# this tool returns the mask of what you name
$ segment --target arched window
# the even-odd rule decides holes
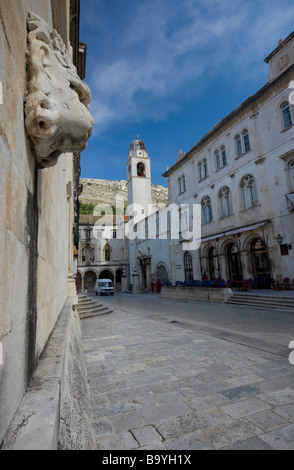
[[[292,186],[293,191],[294,189],[294,162],[293,160],[290,164],[290,175]]]
[[[249,134],[247,129],[244,129],[242,133],[244,146],[244,150],[245,152],[249,152],[250,150],[250,145]]]
[[[211,200],[209,196],[204,196],[201,202],[202,208],[202,219],[203,223],[207,223],[212,221],[213,217],[212,216],[212,211]]]
[[[242,155],[242,144],[240,135],[238,135],[240,134],[236,135],[235,139],[236,151],[237,157],[243,156]]]
[[[220,202],[221,206],[221,216],[224,217],[225,217],[232,214],[232,206],[231,193],[229,188],[225,186],[223,187],[222,187],[219,193]]]
[[[111,248],[109,244],[106,244],[104,250],[105,257],[105,261],[110,262],[111,260]]]
[[[186,191],[185,176],[182,176],[182,191],[185,192]]]
[[[193,280],[193,269],[192,258],[191,254],[187,251],[184,255],[184,265],[185,277],[185,281],[192,282]]]
[[[220,148],[220,152],[219,149],[215,150],[215,155],[216,169],[218,170],[223,167],[227,165],[227,162],[226,149],[224,145],[223,144]]]
[[[256,185],[254,177],[251,175],[247,175],[241,179],[241,188],[243,199],[243,205],[244,209],[246,209],[252,207],[258,203]]]
[[[215,151],[215,155],[216,167],[218,171],[221,167],[220,156],[219,150],[217,150]]]
[[[202,164],[200,161],[198,164],[198,170],[199,180],[200,182],[203,178],[202,173]]]
[[[225,166],[227,165],[227,159],[225,146],[222,146],[221,149],[222,161],[222,165]]]
[[[185,176],[183,175],[182,177],[178,178],[178,193],[179,195],[185,192],[186,191]]]
[[[207,178],[208,176],[208,170],[207,161],[205,158],[203,161],[204,174],[204,178]]]
[[[281,109],[283,122],[283,128],[286,129],[287,129],[292,126],[292,119],[290,105],[288,101],[286,102],[285,102],[281,105]]]
[[[181,182],[181,178],[178,178],[178,194],[180,195],[182,192]]]

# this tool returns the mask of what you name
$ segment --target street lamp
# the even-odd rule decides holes
[[[276,238],[277,243],[280,245],[283,243],[284,238],[279,234],[278,235]]]

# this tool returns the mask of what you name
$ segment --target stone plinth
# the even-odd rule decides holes
[[[233,291],[229,288],[222,288],[200,287],[169,287],[163,286],[161,292],[161,297],[167,299],[199,301],[220,302],[225,302],[229,300],[233,295]]]
[[[140,287],[139,276],[136,271],[135,271],[133,275],[132,274],[133,280],[133,293],[135,294],[139,294],[140,292]]]
[[[121,292],[123,293],[128,292],[128,286],[127,279],[127,275],[124,273],[121,278]]]

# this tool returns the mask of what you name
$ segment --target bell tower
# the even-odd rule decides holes
[[[145,143],[137,137],[130,145],[129,150],[127,166],[128,203],[129,205],[138,204],[141,206],[140,213],[136,213],[136,222],[148,216],[148,208],[150,213],[152,203],[151,182],[151,175],[150,160],[146,151]]]

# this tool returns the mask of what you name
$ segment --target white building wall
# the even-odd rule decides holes
[[[238,242],[244,278],[253,276],[250,248],[252,241],[259,237],[265,240],[273,277],[281,280],[285,277],[294,278],[293,265],[293,252],[290,248],[288,256],[281,256],[276,240],[278,233],[283,234],[285,244],[293,245],[293,213],[288,210],[285,194],[294,191],[291,183],[289,165],[294,159],[294,125],[284,131],[280,106],[288,99],[289,93],[288,84],[294,77],[294,72],[290,70],[289,74],[281,79],[266,91],[258,92],[252,101],[236,110],[229,118],[224,120],[222,125],[215,129],[205,138],[180,159],[167,172],[170,204],[201,203],[203,196],[209,196],[211,201],[213,220],[207,223],[202,223],[202,240],[212,236],[212,240],[201,243],[201,263],[198,249],[192,253],[194,278],[199,280],[207,266],[207,255],[209,248],[215,247],[218,253],[221,266],[221,276],[228,278],[229,274],[225,257],[228,244],[236,241],[236,236],[224,237],[222,233],[268,220],[271,222],[256,230],[250,232],[241,230]],[[258,204],[245,210],[240,185],[243,177],[249,174],[255,178],[258,198]],[[184,280],[183,255],[181,244],[173,242],[171,248],[171,259],[173,278],[177,280]],[[231,215],[222,218],[219,195],[219,191],[224,185],[231,189],[233,211]],[[237,157],[234,138],[238,134],[242,134],[243,129],[248,129],[250,141],[250,151]],[[215,150],[220,148],[222,144],[226,147],[227,164],[224,168],[216,169]],[[208,177],[199,181],[198,163],[207,159]],[[185,192],[179,194],[178,180],[184,175],[186,185]],[[292,122],[294,122],[293,105],[291,105]]]

